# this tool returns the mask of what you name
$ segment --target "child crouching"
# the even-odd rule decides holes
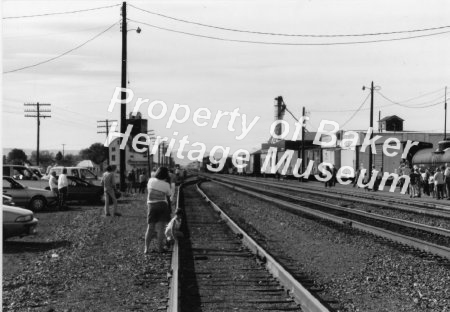
[[[175,215],[170,221],[167,225],[165,231],[166,240],[168,245],[173,244],[175,240],[176,240],[183,237],[183,233],[180,231],[182,220],[182,210],[180,209],[176,209],[175,214]]]

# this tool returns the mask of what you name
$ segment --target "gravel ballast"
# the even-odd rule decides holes
[[[121,217],[102,217],[102,206],[93,207],[81,206],[79,210],[35,214],[39,219],[38,236],[12,240],[4,242],[3,253],[3,311],[124,311],[137,310],[156,311],[166,308],[168,288],[167,272],[170,268],[170,254],[153,254],[144,257],[143,251],[146,222],[146,206],[143,194],[119,201],[119,209]]]
[[[302,192],[301,184],[295,185],[293,181],[289,187],[298,187],[298,190],[283,188],[283,184],[276,180],[270,181],[256,181],[249,179],[244,181],[243,179],[238,182],[254,186],[273,191],[279,191],[290,195],[301,196],[307,199],[319,200],[328,203],[352,209],[356,209],[393,218],[410,221],[431,226],[438,227],[446,229],[450,229],[450,219],[422,214],[398,209],[397,210],[394,203],[391,208],[376,205],[358,202],[358,198],[338,199],[326,196],[328,189],[324,188],[322,195],[318,195]],[[259,182],[273,183],[273,186],[270,186],[258,183]],[[378,192],[377,194],[382,200],[383,192]],[[318,187],[316,190],[320,190]]]
[[[449,264],[429,257],[421,258],[419,254],[393,244],[351,229],[341,228],[328,223],[303,217],[287,212],[261,200],[233,191],[228,188],[209,182],[201,186],[211,198],[245,228],[251,232],[258,232],[259,240],[269,250],[276,250],[284,255],[287,263],[313,279],[318,288],[323,288],[319,295],[329,301],[331,306],[338,311],[441,311],[447,311],[450,304],[450,275]]]

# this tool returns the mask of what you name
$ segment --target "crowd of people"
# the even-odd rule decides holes
[[[450,200],[450,166],[447,162],[445,165],[437,166],[433,168],[420,168],[417,166],[412,167],[407,163],[405,163],[400,166],[398,174],[401,176],[406,175],[410,177],[410,182],[408,192],[411,198],[416,197],[420,197],[424,194],[430,197],[438,199],[446,199]]]
[[[427,168],[415,166],[411,166],[408,162],[403,162],[397,170],[397,173],[400,177],[405,175],[410,177],[409,184],[406,193],[412,198],[422,197],[422,194],[429,196],[431,198],[442,199],[446,199],[450,200],[450,164]],[[378,170],[373,166],[373,175],[377,171],[377,175],[372,189],[365,187],[367,190],[378,191],[384,173],[382,167]],[[363,181],[364,185],[368,184],[369,180],[368,174],[366,171]],[[405,182],[405,178],[399,180],[398,186],[402,189]],[[353,182],[353,187],[357,187],[358,178],[355,178]],[[361,169],[356,172],[356,177],[360,177]],[[333,186],[333,177],[328,184],[328,186]],[[333,174],[334,180],[335,178],[335,174]]]

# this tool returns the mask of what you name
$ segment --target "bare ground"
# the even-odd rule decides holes
[[[6,240],[3,246],[3,311],[156,311],[166,309],[168,286],[167,272],[170,268],[170,254],[153,254],[144,257],[143,251],[146,222],[146,207],[143,194],[119,200],[119,207],[122,217],[102,217],[102,206],[73,205],[69,211],[39,213],[35,215],[39,219],[38,236]]]

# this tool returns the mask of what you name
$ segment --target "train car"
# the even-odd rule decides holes
[[[245,169],[245,173],[248,175],[259,176],[261,173],[261,149],[250,154],[250,159]]]
[[[422,168],[430,168],[434,169],[437,167],[445,166],[446,163],[450,163],[450,141],[442,141],[438,143],[438,148],[436,149],[432,148],[428,148],[419,150],[413,155],[411,163]]]

